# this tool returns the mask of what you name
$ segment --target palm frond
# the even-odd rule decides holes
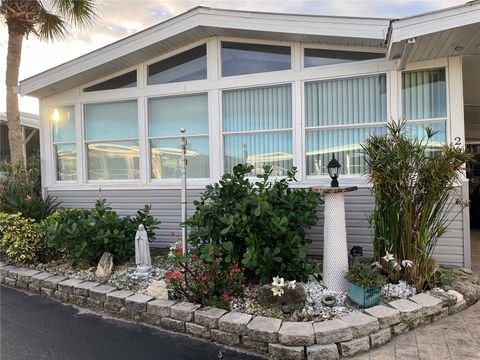
[[[52,6],[58,14],[60,14],[65,21],[75,27],[79,28],[89,26],[97,19],[97,15],[95,13],[95,2],[91,0],[51,0]]]
[[[48,11],[42,6],[42,7],[38,14],[38,22],[36,31],[38,36],[41,40],[51,41],[56,40],[63,39],[68,31],[68,26],[66,22],[59,16],[53,13]]]

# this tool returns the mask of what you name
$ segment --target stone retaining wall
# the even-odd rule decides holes
[[[350,356],[384,344],[389,341],[392,337],[462,310],[468,306],[462,295],[454,291],[437,295],[421,294],[413,296],[408,300],[402,299],[360,311],[347,314],[338,319],[315,323],[307,322],[289,322],[278,319],[226,311],[218,308],[202,308],[197,304],[167,300],[157,300],[147,295],[118,290],[113,287],[94,282],[74,279],[35,270],[0,263],[0,279],[2,284],[56,299],[64,303],[68,303],[106,313],[115,317],[148,324],[181,333],[185,333],[226,345],[245,348],[260,354],[283,360],[294,359],[318,360],[323,359],[337,359]]]

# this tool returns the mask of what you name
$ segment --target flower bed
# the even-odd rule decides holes
[[[394,336],[457,312],[467,307],[467,303],[462,294],[455,291],[435,291],[415,295],[407,299],[394,300],[371,308],[342,315],[335,319],[321,322],[294,322],[263,316],[258,316],[211,307],[202,307],[196,304],[171,300],[156,300],[152,297],[144,294],[135,294],[131,291],[115,289],[113,286],[70,278],[34,269],[19,267],[0,261],[0,279],[2,284],[23,289],[68,303],[107,313],[119,318],[145,323],[181,333],[186,333],[222,344],[244,348],[279,359],[303,359],[307,358],[336,359],[340,356],[349,356],[386,343]],[[476,278],[471,275],[468,286],[480,297],[480,287]]]

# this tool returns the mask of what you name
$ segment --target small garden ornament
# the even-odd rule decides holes
[[[135,238],[135,262],[137,266],[137,270],[134,274],[135,277],[140,278],[146,278],[151,271],[151,263],[150,250],[149,245],[148,236],[143,224],[140,224],[137,232]]]

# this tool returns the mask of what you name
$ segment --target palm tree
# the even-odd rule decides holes
[[[18,102],[18,81],[23,39],[32,33],[40,39],[46,41],[63,38],[68,31],[69,25],[79,27],[91,24],[96,17],[95,12],[94,0],[1,0],[0,13],[5,19],[9,34],[6,73],[6,109],[9,134],[11,161],[15,162],[23,160],[23,143]]]

